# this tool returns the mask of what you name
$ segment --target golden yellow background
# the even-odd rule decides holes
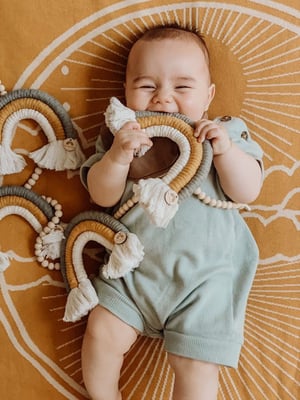
[[[0,30],[0,79],[8,91],[19,88],[34,88],[43,90],[56,97],[70,113],[85,155],[90,154],[110,96],[123,96],[122,84],[126,55],[136,32],[156,23],[175,21],[194,24],[202,30],[207,40],[212,60],[212,74],[218,91],[210,112],[210,117],[221,115],[237,115],[245,120],[253,136],[264,149],[265,180],[262,192],[250,211],[243,214],[257,240],[260,250],[260,262],[249,300],[245,329],[245,341],[238,370],[221,369],[219,399],[226,400],[276,400],[300,399],[299,351],[300,289],[300,188],[300,125],[299,120],[300,98],[300,4],[298,0],[280,1],[194,1],[190,2],[168,1],[84,1],[0,0],[1,17]],[[0,397],[4,399],[87,399],[83,386],[80,365],[80,347],[86,319],[72,325],[62,322],[66,293],[60,272],[44,269],[34,258],[34,245],[37,234],[25,219],[15,215],[2,215],[0,207],[0,251],[10,255],[10,265],[0,276],[0,341],[1,345],[0,368]],[[124,399],[141,400],[170,399],[172,377],[160,342],[140,338],[131,352],[127,355],[121,381]],[[78,172],[44,170],[33,191],[57,199],[63,206],[63,221],[67,223],[80,212],[92,208],[88,196],[79,182]],[[20,173],[0,177],[0,185],[23,185],[34,169],[33,162],[26,157],[26,152],[34,150],[48,141],[36,125],[23,122],[15,133],[12,148],[23,153],[29,165]],[[89,249],[86,262],[96,266],[99,249]]]

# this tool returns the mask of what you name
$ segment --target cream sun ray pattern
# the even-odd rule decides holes
[[[283,358],[283,360],[285,363],[299,371],[299,369],[297,366],[298,362],[297,358],[295,363],[290,362],[289,360],[285,358],[284,353],[281,347],[277,346],[277,350],[274,350],[276,347],[272,341],[271,346],[264,343],[263,347],[267,348],[266,349],[265,351],[270,353],[271,355],[273,352],[274,358],[280,357],[279,356]],[[248,337],[252,339],[251,340],[252,343],[256,341],[257,338],[255,334],[250,334],[251,330],[249,328]],[[294,382],[292,383],[297,384],[297,382],[293,376],[289,375],[289,378]],[[285,369],[281,368],[281,372],[286,373]]]
[[[284,157],[291,160],[296,163],[296,158],[291,155],[287,153],[284,153],[281,148],[274,144],[273,145],[272,139],[275,135],[273,131],[265,127],[259,123],[253,122],[253,120],[244,115],[243,119],[250,124],[251,124],[257,128],[259,129],[257,130],[252,130],[252,134],[257,138],[261,140],[262,143],[266,143],[270,148],[271,146],[271,150],[276,150],[277,153],[283,154]],[[270,161],[274,161],[274,157],[270,155],[270,149],[269,151],[267,147],[265,147],[265,156],[269,158]],[[262,134],[258,132],[266,133],[270,136],[271,136],[270,140],[266,138],[263,134]],[[279,137],[279,140],[283,141],[286,139],[283,139]]]
[[[284,393],[284,395],[288,394],[289,398],[295,400],[297,400],[297,398],[287,387],[287,386],[282,385],[281,379],[279,377],[277,373],[276,375],[276,368],[279,366],[269,357],[265,357],[266,361],[270,361],[271,362],[271,366],[270,368],[264,367],[264,364],[262,364],[263,369],[268,371],[269,374],[276,382],[282,389],[282,393]],[[253,354],[257,354],[258,347],[256,347],[250,340],[249,342],[246,338],[245,342],[247,343],[247,350],[249,350],[249,354],[253,357],[254,360],[258,361],[258,357]],[[277,394],[279,399],[282,395],[275,392],[275,389],[272,388],[272,392]],[[279,369],[280,371],[284,373],[286,377],[288,377],[284,369],[280,368]],[[297,385],[297,381],[293,381],[292,383],[293,385]]]
[[[249,57],[249,55],[254,53],[255,54],[261,54],[261,52],[257,50],[265,46],[269,43],[273,43],[272,42],[276,37],[285,32],[285,28],[283,28],[276,30],[275,33],[267,35],[265,40],[259,41],[259,43],[254,46],[238,58],[241,60],[244,58]],[[272,25],[268,25],[251,38],[248,44],[254,41],[255,41],[269,31],[272,27]],[[242,49],[241,47],[240,49],[235,51],[234,54],[238,54]],[[256,57],[255,55],[251,57]]]
[[[158,342],[153,342],[147,349],[142,359],[141,358],[141,362],[145,360],[147,357],[148,363],[146,366],[146,369],[138,376],[135,375],[131,376],[123,387],[123,390],[125,390],[127,385],[128,384],[132,383],[132,379],[136,380],[135,381],[135,388],[128,396],[128,400],[131,400],[135,395],[135,391],[139,389],[140,384],[145,381],[145,374],[150,365],[152,364],[155,359],[156,358],[153,358],[158,356],[157,352],[160,348],[160,346]],[[145,394],[145,392],[148,396],[147,390],[148,390],[147,386],[149,385],[150,381],[149,381],[143,389],[144,392],[143,397]],[[137,364],[140,365],[142,364]],[[155,368],[155,363],[154,366]]]
[[[261,111],[268,111],[268,112],[277,114],[281,115],[285,117],[289,117],[295,119],[300,119],[300,116],[295,113],[294,114],[290,114],[286,112],[282,112],[278,110],[276,111],[273,109],[269,107],[260,106],[254,103],[256,102],[252,100],[248,101],[250,102],[244,101],[244,105],[249,106],[257,110]],[[281,140],[284,140],[282,137]],[[249,86],[251,86],[250,84]]]
[[[263,120],[267,122],[269,122],[273,125],[277,125],[278,127],[283,128],[295,133],[299,133],[299,131],[298,129],[293,127],[286,124],[283,124],[274,119],[272,119],[265,117],[263,118],[263,116],[250,111],[251,110],[247,110],[244,108],[243,107],[242,112],[246,113],[252,117],[256,117],[261,120],[263,119]],[[285,139],[281,137],[280,136],[280,140],[284,141]],[[291,145],[291,141],[287,144]]]
[[[249,17],[245,24],[250,20]],[[205,19],[204,17],[204,21],[205,23]],[[233,38],[230,39],[233,40]],[[208,28],[208,30],[209,30],[209,29]],[[237,33],[236,32],[236,34],[237,34]],[[223,38],[223,40],[224,40],[224,39]]]
[[[36,361],[34,357],[33,357],[25,351],[18,341],[11,327],[2,310],[1,308],[0,310],[0,319],[9,336],[14,344],[15,349],[17,349],[23,356],[25,358],[34,365],[36,366],[36,368],[40,370],[40,373],[46,377],[48,377],[49,381],[53,379],[52,378],[47,372],[47,371],[42,368],[40,364]],[[58,391],[67,396],[68,399],[72,400],[76,400],[76,397],[72,396],[72,394],[65,390],[65,388],[56,383],[56,387]]]
[[[272,47],[270,47],[264,51],[260,52],[255,55],[251,56],[251,58],[247,61],[252,61],[259,57],[264,56],[267,54],[271,53],[275,50],[282,48],[284,48],[284,46],[292,44],[292,45],[294,44],[290,42],[296,41],[299,42],[299,38],[296,34],[288,39],[284,40],[279,44],[275,45]],[[286,55],[295,51],[297,51],[296,49],[292,49],[285,54]],[[240,52],[242,49],[242,47],[240,47],[239,50]],[[277,32],[280,33],[281,33],[281,31]],[[278,57],[277,55],[276,59]]]
[[[258,32],[258,28],[263,24],[263,20],[258,20],[257,22],[253,24],[253,26],[249,29],[245,35],[241,36],[239,40],[231,47],[231,51],[236,55],[238,54],[256,38],[254,37],[253,36],[253,32]],[[250,25],[251,27],[250,20],[251,22],[250,16],[246,23]],[[260,32],[261,35],[263,32],[263,28]]]
[[[271,333],[267,330],[260,328],[259,325],[255,324],[250,321],[248,321],[247,325],[247,329],[249,337],[252,335],[253,340],[262,340],[267,342],[273,347],[277,348],[278,352],[278,354],[285,354],[287,355],[294,360],[294,364],[291,363],[292,366],[297,368],[298,359],[297,356],[298,350],[294,347],[288,345],[288,343],[287,343],[282,340],[279,341],[280,345],[277,344],[278,338],[273,334],[269,334]],[[284,349],[288,346],[292,348],[288,350]],[[271,339],[267,337],[270,335]],[[260,330],[262,333],[257,332]],[[293,353],[291,353],[291,350],[293,350]]]
[[[261,399],[267,399],[263,390],[258,384],[256,379],[248,372],[248,368],[245,368],[245,364],[241,360],[240,362],[240,371],[237,372],[238,377],[241,381],[246,392],[247,392],[247,396],[254,400],[256,400],[257,396],[256,392],[257,393],[258,393]],[[255,391],[255,395],[249,384],[242,376],[247,375],[248,380],[250,380],[252,386]]]
[[[18,351],[24,354],[25,358],[34,366],[38,369],[40,369],[41,374],[47,379],[54,382],[55,378],[51,373],[49,374],[48,370],[44,368],[43,364],[51,368],[53,372],[60,374],[65,377],[65,380],[70,382],[72,387],[75,383],[79,392],[83,393],[86,391],[78,386],[75,382],[71,382],[70,378],[64,372],[59,369],[57,365],[42,352],[30,338],[24,324],[20,318],[11,298],[9,295],[7,286],[5,280],[5,278],[0,275],[0,283],[1,291],[5,299],[6,306],[10,309],[10,315],[13,315],[15,323],[18,329],[17,330],[21,336],[19,340],[15,335],[11,334],[10,337],[14,337],[14,339],[18,345],[17,346]],[[71,399],[75,399],[64,387],[58,384],[57,389],[61,392],[66,394]],[[21,343],[24,341],[28,347],[28,351],[23,349]],[[9,324],[6,329],[13,329]],[[1,315],[3,310],[0,310]],[[48,278],[45,277],[44,280]],[[51,277],[50,280],[51,283]]]
[[[286,56],[292,55],[294,57],[298,53],[294,54],[294,53],[299,51],[299,48],[293,48],[283,53],[272,56],[259,62],[253,62],[253,59],[254,60],[260,56],[263,56],[271,52],[276,49],[280,49],[281,48],[289,42],[290,41],[286,41],[286,43],[283,42],[282,44],[276,46],[272,49],[268,49],[267,51],[263,52],[260,54],[252,57],[247,60],[248,61],[241,63],[244,65],[251,62],[251,65],[247,66],[244,67],[245,70],[250,70],[256,67],[266,63],[272,63],[272,65],[265,68],[273,69],[279,65],[285,65],[288,63],[292,63],[295,61],[299,61],[299,57],[293,58],[282,63],[280,61]],[[257,71],[261,72],[262,70],[263,69],[259,69],[254,71],[248,73],[248,74],[257,72]],[[274,60],[278,60],[279,62],[278,64],[274,64]]]

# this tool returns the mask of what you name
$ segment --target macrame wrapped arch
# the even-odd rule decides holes
[[[98,297],[86,273],[83,261],[83,249],[88,242],[94,241],[103,246],[111,253],[108,262],[102,266],[104,276],[108,278],[117,278],[122,276],[138,267],[144,256],[143,247],[138,238],[132,233],[120,222],[106,213],[94,211],[88,211],[79,214],[70,221],[64,233],[64,239],[61,245],[61,270],[69,293],[65,310],[64,321],[69,322],[73,322],[79,319],[85,315],[94,307],[98,304]]]
[[[23,170],[26,165],[24,157],[14,152],[11,147],[17,126],[20,121],[27,119],[33,120],[39,124],[48,140],[48,143],[40,148],[28,154],[28,157],[32,159],[40,168],[52,169],[58,171],[69,169],[76,169],[81,165],[85,158],[77,140],[77,134],[74,128],[71,120],[68,114],[61,104],[53,97],[47,93],[34,89],[20,89],[7,92],[0,97],[0,175],[5,175],[19,172]]]
[[[2,186],[0,189],[0,220],[12,215],[18,215],[28,222],[38,235],[36,240],[35,251],[37,256],[37,260],[44,267],[51,269],[59,269],[59,263],[49,262],[47,259],[49,254],[53,260],[59,258],[59,249],[63,234],[63,229],[58,229],[60,226],[60,219],[62,215],[61,207],[56,200],[49,198],[45,198],[26,188],[21,186]],[[4,272],[10,265],[9,258],[6,253],[0,252],[0,272]]]

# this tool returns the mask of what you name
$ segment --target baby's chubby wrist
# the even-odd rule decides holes
[[[105,156],[108,161],[109,162],[114,165],[117,166],[123,167],[128,169],[133,158],[132,151],[131,152],[125,151],[121,151],[118,149],[114,150],[112,146],[106,153]]]
[[[219,143],[218,149],[214,149],[213,152],[214,157],[217,157],[222,156],[226,154],[232,149],[233,145],[232,139],[230,138],[229,137],[227,142],[224,141],[224,145],[223,142],[221,146]]]

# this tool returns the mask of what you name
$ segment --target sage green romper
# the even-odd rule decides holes
[[[100,272],[93,282],[99,297],[99,303],[144,335],[163,338],[166,351],[186,357],[228,366],[237,367],[240,352],[243,341],[243,330],[247,300],[258,262],[258,248],[250,231],[239,211],[215,208],[204,204],[194,195],[180,202],[178,211],[166,228],[159,228],[150,223],[148,217],[142,207],[137,204],[120,220],[131,232],[135,233],[144,246],[145,256],[139,267],[122,278],[116,279],[105,279]],[[230,118],[218,118],[219,123],[224,124],[234,143],[251,155],[262,165],[262,150],[251,138],[248,130],[242,119]],[[218,199],[225,199],[213,166],[208,177],[201,187],[204,192]],[[101,137],[99,137],[96,147],[97,152],[87,160],[81,169],[81,177],[85,187],[88,169],[104,155]],[[121,204],[132,196],[132,182],[129,179]]]

